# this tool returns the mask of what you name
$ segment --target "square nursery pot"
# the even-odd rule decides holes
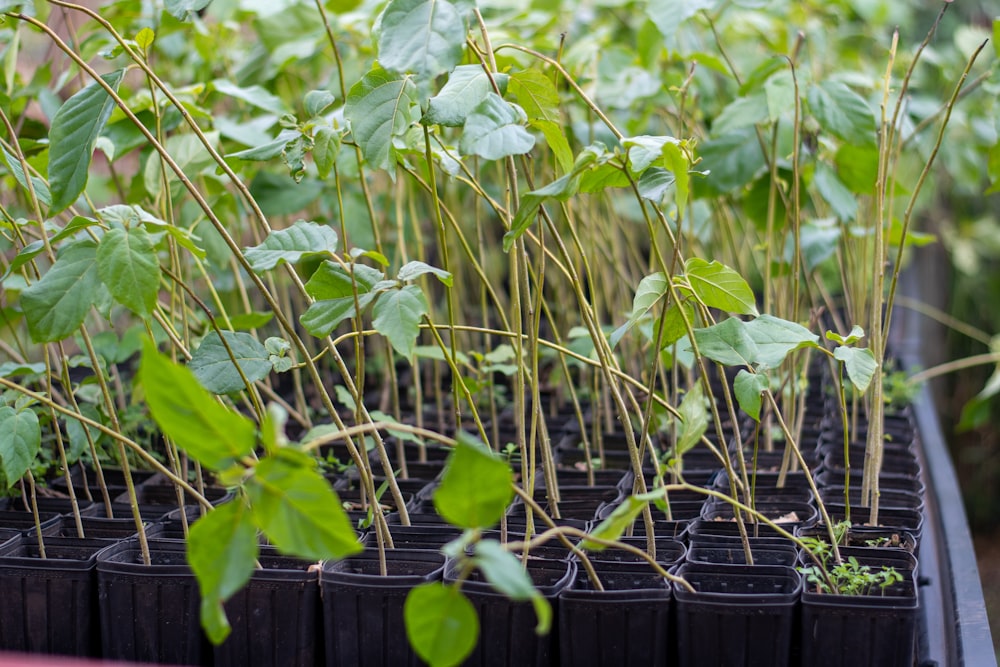
[[[214,648],[214,666],[219,667],[314,667],[322,654],[322,619],[317,564],[281,555],[271,547],[262,547],[258,560],[262,568],[255,570],[248,584],[225,603],[225,610],[233,631],[225,641]]]
[[[752,566],[687,563],[677,568],[676,573],[689,582],[696,592],[692,593],[674,582],[678,656],[680,665],[725,665],[729,667],[782,667],[790,665],[795,611],[802,585],[800,576],[793,568],[780,566]]]
[[[21,536],[4,544],[0,549],[0,644],[3,650],[76,656],[99,656],[100,652],[96,580],[94,572],[97,553],[109,545],[103,541],[53,537],[45,540],[46,558],[41,558],[38,542],[33,538]]]
[[[667,580],[644,564],[615,562],[595,562],[594,566],[604,590],[596,590],[584,569],[580,567],[571,585],[559,594],[558,619],[559,663],[562,667],[618,667],[622,665],[669,665],[674,638],[671,623],[671,589]]]
[[[97,568],[103,657],[110,659],[167,664],[194,665],[210,664],[211,652],[200,628],[200,596],[197,583],[186,561],[185,543],[181,542],[150,542],[151,565],[143,565],[138,540],[127,540],[109,547],[99,554]]]
[[[912,555],[900,549],[882,549],[841,547],[842,558],[855,557],[862,564],[877,569],[884,566],[893,567],[903,575],[903,581],[889,587],[884,593],[877,592],[864,596],[837,595],[817,592],[810,584],[804,582],[800,628],[802,665],[812,667],[912,667],[915,663],[919,605],[915,585],[916,561]]]
[[[330,667],[358,667],[388,665],[404,667],[421,664],[410,646],[405,630],[403,610],[406,597],[410,590],[423,583],[441,579],[446,558],[442,554],[427,550],[394,549],[386,551],[387,575],[381,575],[378,552],[370,550],[344,560],[324,562],[320,573],[326,656],[326,664]]]
[[[530,665],[550,665],[556,663],[558,647],[558,595],[575,577],[577,570],[576,562],[538,559],[529,559],[526,569],[537,590],[548,599],[553,608],[553,629],[545,636],[536,635],[537,618],[531,601],[515,602],[495,590],[478,569],[462,583],[462,590],[475,607],[480,625],[479,639],[473,652],[463,664],[469,667],[483,665],[494,667],[520,667]],[[451,561],[445,571],[445,581],[454,581],[459,573],[458,561]]]

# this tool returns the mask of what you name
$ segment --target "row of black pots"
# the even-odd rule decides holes
[[[268,651],[273,651],[276,644],[261,633],[259,614],[260,605],[268,602],[262,598],[260,602],[246,601],[240,595],[230,603],[233,607],[230,617],[238,619],[234,624],[235,629],[242,616],[254,616],[254,629],[250,636],[242,636],[237,632],[233,634],[233,639],[214,651],[210,660],[208,656],[208,648],[200,638],[200,633],[197,629],[197,604],[192,595],[196,595],[196,589],[184,562],[182,542],[176,542],[169,546],[160,546],[168,543],[157,542],[155,530],[153,536],[157,551],[166,553],[159,556],[156,569],[164,574],[166,578],[154,578],[152,583],[143,575],[150,574],[149,569],[137,563],[137,548],[134,543],[124,542],[104,552],[96,564],[98,586],[102,603],[119,594],[123,595],[126,602],[131,599],[131,604],[150,604],[167,601],[172,595],[183,611],[182,616],[170,627],[177,627],[181,620],[185,619],[189,622],[188,629],[173,639],[157,634],[161,631],[142,627],[140,622],[142,618],[160,619],[164,617],[165,611],[156,609],[134,609],[118,616],[106,616],[102,608],[100,616],[91,613],[87,617],[91,619],[102,617],[102,644],[106,647],[102,650],[107,656],[129,659],[153,659],[166,662],[173,661],[186,662],[190,664],[206,664],[213,660],[217,664],[314,664],[317,648],[313,645],[303,647],[296,644],[289,648],[281,648],[277,650],[301,652],[303,656],[311,655],[311,658],[303,658],[303,662],[288,662],[287,653],[281,653],[286,658],[274,663]],[[699,520],[700,529],[694,530],[693,545],[687,561],[699,561],[703,558],[710,560],[722,560],[727,563],[738,563],[741,550],[733,543],[718,545],[713,545],[709,538],[720,532],[719,539],[732,532],[721,528],[724,526],[728,529],[735,525],[730,522]],[[341,620],[332,624],[328,622],[325,635],[327,644],[325,648],[328,658],[328,664],[361,664],[356,655],[347,657],[344,661],[336,662],[333,656],[343,656],[348,649],[339,647],[345,642],[344,646],[355,647],[354,640],[337,640],[338,633],[348,632],[353,626]],[[256,589],[269,590],[274,581],[282,581],[288,578],[287,573],[281,573],[277,570],[290,570],[300,573],[291,575],[292,579],[301,578],[302,565],[289,567],[275,560],[270,561],[266,559],[262,561],[264,568],[256,577],[245,594],[253,596]],[[550,638],[549,643],[542,645],[532,644],[531,655],[521,653],[517,654],[517,660],[505,664],[552,664],[551,660],[545,661],[544,656],[552,654],[552,642],[557,640]],[[343,561],[344,565],[333,564],[329,566],[336,572],[343,570],[348,577],[360,577],[373,568],[371,558],[359,562],[355,560]],[[755,559],[760,563],[780,562],[781,550],[765,543],[761,543],[756,546]],[[114,589],[110,583],[106,586],[102,584],[102,578],[121,573],[129,586],[152,586],[147,590],[137,592],[133,587],[133,592],[127,595],[123,594],[121,585]],[[566,633],[558,636],[559,643],[564,644],[568,638],[576,635],[572,629],[577,627],[577,622],[566,620],[573,617],[568,612],[573,608],[571,603],[564,616],[559,616],[561,628],[565,624],[568,628]],[[314,611],[309,615],[306,609],[294,617],[296,621],[293,627],[299,631],[312,625],[316,619],[315,604],[313,604]],[[663,598],[670,596],[669,592],[665,594],[661,591],[651,596],[656,601],[646,605],[658,610],[654,617],[669,612],[669,598],[665,608]],[[333,598],[341,605],[346,605],[360,624],[366,616],[361,615],[361,607],[341,596]],[[31,550],[32,541],[22,538],[14,549],[24,552],[13,556],[15,560],[19,558],[23,561]],[[525,632],[518,631],[514,636],[525,637],[534,637],[530,630],[534,621],[529,608],[525,608],[523,622],[528,624]],[[57,623],[46,617],[36,628],[73,627],[72,622],[61,621]],[[57,609],[66,608],[75,609],[86,608],[77,603],[72,605],[57,600],[55,604],[47,604],[46,608]],[[661,543],[658,553],[663,556],[662,561],[667,565],[677,564],[676,558],[667,557],[669,550]],[[31,650],[32,646],[23,646],[8,641],[9,632],[2,635],[3,646],[7,648],[19,648],[23,650]],[[373,615],[373,622],[384,619],[388,608],[385,603],[378,603],[383,605],[369,615]],[[630,563],[613,558],[606,562],[598,558],[597,562],[601,567],[616,565],[627,567]],[[569,652],[580,646],[587,634],[583,633],[579,638],[569,640]],[[408,664],[390,656],[370,664]],[[694,608],[704,613],[704,605],[710,601],[703,596],[691,602],[697,602]],[[604,602],[587,600],[587,594],[574,594],[577,602],[591,604]],[[409,651],[404,640],[389,642],[385,645]],[[619,602],[618,597],[629,597],[628,593],[612,584],[610,586],[618,592],[611,599]],[[487,643],[490,647],[486,655],[494,656],[506,649]],[[248,646],[252,648],[249,653],[240,654],[235,658],[225,658],[229,653],[244,649]],[[287,627],[282,636],[291,642],[297,635]],[[621,582],[633,576],[639,576],[637,572],[619,573]],[[63,546],[58,539],[50,547],[56,555]],[[405,593],[396,596],[395,602],[400,612]],[[640,595],[650,597],[647,591],[648,580],[639,590]],[[402,527],[393,527],[394,535],[402,536],[406,529]],[[678,630],[678,647],[689,646],[682,639],[683,635]],[[18,606],[12,602],[17,598],[4,595],[3,599],[12,601],[11,606],[15,610]],[[31,614],[20,611],[19,617],[26,620],[32,618]],[[315,581],[306,576],[306,587],[315,586]],[[677,596],[677,608],[681,610],[683,594]],[[91,628],[84,634],[92,640],[95,634]],[[635,623],[649,623],[650,619],[636,618]],[[534,569],[551,570],[554,566],[538,566]],[[284,612],[281,617],[292,618],[292,612]],[[375,650],[372,646],[366,644],[366,648],[358,650],[368,651]],[[701,662],[682,662],[682,664],[714,664]],[[708,592],[715,591],[709,585],[702,582]],[[155,650],[155,655],[137,652]],[[416,576],[413,571],[407,570],[406,576]],[[621,613],[610,613],[611,617],[619,618]],[[480,610],[482,614],[487,613],[487,607],[483,606]],[[83,542],[74,540],[69,541],[78,546]],[[276,594],[259,592],[263,596],[272,596]],[[488,590],[480,591],[487,596],[491,595]],[[253,643],[256,639],[262,642],[259,646]],[[401,624],[396,624],[395,631],[399,631]],[[643,545],[644,541],[638,540],[636,545]],[[401,549],[400,554],[410,553]],[[588,663],[567,663],[562,664],[590,664]],[[54,561],[65,560],[56,557]],[[151,643],[151,637],[158,638]],[[362,636],[369,637],[367,631]],[[31,633],[21,633],[29,637]],[[692,651],[705,650],[692,648]],[[107,543],[102,543],[98,545],[102,547]],[[323,597],[324,605],[327,597]],[[331,618],[329,614],[323,618]],[[691,563],[689,569],[695,566]],[[570,590],[576,590],[571,585]],[[474,586],[468,590],[475,590]],[[440,558],[434,555],[435,560]],[[418,560],[424,560],[426,556]]]

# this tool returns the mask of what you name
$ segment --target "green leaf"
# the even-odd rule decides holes
[[[24,290],[21,295],[21,304],[32,340],[36,342],[53,342],[65,339],[78,329],[98,297],[100,285],[97,266],[97,246],[90,240],[73,244],[65,248],[54,263],[41,279]]]
[[[800,230],[800,248],[806,271],[811,272],[836,253],[841,234],[841,229],[832,218],[802,223]],[[786,248],[786,260],[791,266],[794,247],[794,240],[790,236]]]
[[[140,29],[135,38],[136,44],[144,51],[148,50],[155,40],[155,33],[151,28],[145,27]]]
[[[26,192],[28,191],[27,182],[20,161],[4,147],[0,147],[0,153],[3,157],[5,162],[15,179]],[[51,196],[48,184],[41,178],[36,176],[32,176],[31,181],[35,194],[38,199],[44,206],[51,206]]]
[[[46,368],[45,364],[41,362],[20,364],[16,362],[9,361],[0,363],[0,377],[10,378],[27,375],[39,375],[45,372]]]
[[[258,273],[270,270],[285,262],[295,264],[305,257],[309,256],[334,254],[338,246],[338,236],[335,230],[327,225],[299,220],[290,227],[270,233],[261,244],[244,250],[245,255],[253,270]]]
[[[335,299],[352,296],[357,291],[360,295],[369,292],[386,276],[380,271],[363,264],[353,264],[350,269],[330,260],[323,262],[315,272],[305,286],[307,293],[314,298],[321,300]]]
[[[316,129],[313,137],[314,143],[312,151],[313,158],[316,165],[319,178],[323,180],[327,179],[331,173],[339,155],[342,143],[342,131],[327,125],[319,125]]]
[[[712,124],[712,135],[718,137],[726,135],[768,121],[769,117],[769,111],[767,99],[763,93],[756,93],[745,97],[741,97],[728,104],[719,114]]]
[[[498,160],[506,156],[528,153],[534,145],[534,138],[524,126],[526,119],[523,110],[505,101],[496,94],[491,92],[471,111],[466,120],[460,142],[460,148],[463,154],[479,156],[487,160]]]
[[[838,333],[831,330],[826,332],[826,338],[841,345],[852,345],[865,337],[864,329],[858,325],[854,325],[849,333],[846,337],[839,335]]]
[[[508,253],[515,240],[523,234],[533,223],[540,207],[547,199],[553,198],[564,201],[577,192],[581,174],[592,167],[606,151],[602,145],[595,144],[584,149],[577,158],[570,172],[541,188],[527,193],[521,196],[520,202],[509,231],[503,237],[503,250]]]
[[[873,354],[870,349],[840,346],[834,349],[834,357],[844,364],[849,379],[858,392],[866,391],[878,369],[878,365]]]
[[[211,87],[217,92],[227,96],[244,102],[278,116],[289,113],[290,109],[282,99],[258,85],[254,85],[247,87],[241,87],[226,79],[217,79],[211,82]]]
[[[873,111],[866,101],[842,82],[829,80],[808,86],[807,98],[810,109],[823,130],[850,144],[858,146],[874,146],[876,139],[876,121]]]
[[[324,477],[312,467],[305,467],[310,460],[299,461],[279,456],[264,459],[256,466],[254,475],[247,484],[254,520],[275,547],[284,553],[311,560],[347,557],[363,549],[338,497]]]
[[[361,148],[365,159],[374,169],[387,169],[393,163],[392,142],[394,138],[403,135],[410,125],[419,119],[419,109],[416,87],[410,79],[394,75],[377,65],[350,89],[345,106],[345,117],[350,121],[353,138]]]
[[[690,192],[690,160],[688,156],[682,149],[680,143],[667,142],[663,149],[664,161],[667,167],[672,173],[674,177],[676,195],[675,199],[679,216],[683,218]]]
[[[222,406],[201,386],[191,370],[176,364],[156,351],[155,347],[147,341],[144,348],[139,374],[151,415],[165,435],[173,439],[177,445],[207,468],[218,471],[227,469],[237,461],[253,451],[256,441],[255,425],[247,418]]]
[[[630,167],[634,174],[640,174],[650,167],[659,162],[663,157],[666,144],[671,143],[676,145],[678,140],[669,136],[658,136],[642,135],[640,136],[626,138],[622,140],[622,146],[627,150]]]
[[[705,182],[708,187],[720,193],[729,193],[751,182],[757,173],[761,172],[765,166],[765,159],[758,142],[756,133],[751,126],[735,132],[711,139],[699,144],[701,160],[698,169],[709,174]]]
[[[203,171],[214,170],[217,166],[214,159],[199,137],[193,134],[173,134],[166,139],[165,148],[187,177],[192,179]],[[171,196],[177,197],[187,190],[172,168],[167,168],[165,173],[161,159],[148,159],[143,172],[143,183],[150,197],[155,198],[162,194],[165,180]],[[219,139],[218,132],[205,133],[205,139],[212,145],[217,144]],[[255,187],[251,182],[251,188]]]
[[[412,647],[419,657],[433,667],[452,667],[461,663],[472,653],[478,641],[480,628],[475,607],[457,587],[439,582],[429,582],[416,587],[408,593],[404,606],[404,618],[407,636]]]
[[[222,504],[205,515],[192,525],[187,542],[187,556],[188,562],[198,582],[201,595],[201,615],[202,625],[213,644],[220,644],[230,634],[230,627],[222,604],[242,588],[253,574],[259,550],[256,530],[245,502],[239,499]]]
[[[533,601],[537,617],[536,634],[547,634],[551,626],[551,607],[548,601],[535,587],[530,577],[517,557],[508,551],[497,540],[483,540],[477,543],[473,560],[494,589],[514,601]]]
[[[207,7],[211,0],[165,0],[164,8],[175,18],[181,21],[190,21],[191,15]]]
[[[373,317],[372,324],[375,330],[387,338],[395,351],[407,359],[411,359],[419,332],[419,325],[422,318],[428,311],[428,304],[422,291],[417,285],[407,285],[401,289],[382,293],[376,301],[372,311]]]
[[[704,305],[725,311],[741,314],[757,315],[756,301],[752,290],[740,274],[717,261],[709,262],[700,258],[694,257],[687,260],[685,264],[685,274],[692,291]]]
[[[295,133],[286,131],[279,134],[277,138],[262,144],[256,145],[243,150],[225,154],[227,159],[232,158],[247,161],[254,161],[265,162],[273,159],[281,155],[288,145],[295,139],[300,136]]]
[[[680,306],[673,302],[663,315],[663,335],[661,345],[661,349],[667,348],[677,342],[687,334],[687,330],[684,318],[685,313],[688,321],[692,321],[694,313],[694,307],[686,301],[683,301]]]
[[[199,347],[194,352],[188,366],[203,387],[215,394],[228,394],[241,391],[247,388],[236,367],[219,334],[213,331],[203,339]],[[243,332],[222,331],[222,336],[225,340],[248,382],[252,383],[263,379],[269,375],[273,367],[268,350],[251,334]]]
[[[756,361],[758,354],[757,346],[746,331],[746,323],[734,317],[730,317],[722,322],[706,328],[694,329],[695,340],[702,355],[712,360],[727,366],[751,365]]]
[[[758,354],[754,361],[770,368],[775,368],[781,364],[790,352],[806,347],[818,347],[819,336],[811,332],[800,324],[765,314],[745,324],[744,328],[756,345]]]
[[[856,218],[858,205],[856,197],[840,180],[830,166],[824,162],[819,162],[813,178],[813,183],[820,195],[830,206],[834,214],[842,221],[850,221]]]
[[[835,162],[839,179],[850,192],[865,195],[873,195],[878,177],[878,169],[879,153],[877,148],[872,146],[859,146],[851,144],[844,144],[836,151]],[[901,191],[900,184],[896,183],[896,195],[906,194]]]
[[[561,124],[561,117],[559,109],[560,101],[559,93],[551,79],[538,69],[530,68],[525,70],[512,73],[510,77],[510,91],[516,97],[519,104],[524,110],[529,120],[542,120]]]
[[[422,119],[422,123],[454,127],[461,127],[465,122],[467,117],[487,96],[493,89],[490,79],[481,65],[459,65],[450,74],[448,80],[439,93],[430,99],[427,112]],[[507,75],[495,74],[494,79],[503,93],[508,79]]]
[[[465,25],[459,12],[449,0],[391,0],[380,17],[380,33],[378,39],[378,59],[382,66],[389,71],[399,73],[415,73],[421,81],[428,81],[440,74],[451,71],[461,60],[464,48],[466,33]]]
[[[64,103],[53,118],[49,136],[49,151],[48,178],[52,199],[49,216],[53,216],[69,207],[85,189],[90,171],[90,165],[97,138],[115,107],[114,101],[98,83],[94,82],[77,92]],[[120,69],[100,77],[116,92],[125,70]]]
[[[154,245],[145,227],[133,227],[128,229],[116,228],[109,230],[100,241],[96,255],[98,275],[107,287],[114,299],[134,313],[145,319],[154,311],[160,284],[161,270]]]
[[[453,285],[453,277],[451,273],[442,269],[435,267],[420,261],[412,261],[401,267],[397,275],[397,280],[404,282],[408,282],[414,280],[420,276],[430,273],[437,277],[440,282],[450,287]]]
[[[718,0],[650,0],[646,7],[647,14],[662,35],[669,40],[673,40],[680,26],[686,21],[702,10],[712,10],[715,6]]]
[[[638,285],[633,301],[632,311],[627,321],[610,335],[609,342],[613,349],[621,339],[664,295],[667,291],[668,282],[663,272],[657,272],[643,278]]]
[[[438,513],[450,523],[461,528],[490,528],[499,522],[513,496],[513,474],[508,464],[480,443],[466,436],[459,438],[459,443],[451,454],[440,484],[432,498]]]
[[[303,101],[303,105],[307,115],[312,118],[318,117],[337,100],[329,90],[321,89],[309,91],[304,97]]]
[[[573,154],[562,126],[558,123],[545,120],[529,120],[529,126],[541,132],[554,155],[560,171],[567,172],[571,170],[573,163]]]
[[[251,311],[251,312],[234,315],[229,316],[229,323],[234,330],[249,330],[263,327],[273,319],[275,313],[267,311]]]
[[[591,536],[602,540],[617,541],[642,512],[648,502],[634,496],[629,496],[591,531]],[[607,545],[585,539],[578,545],[585,550],[597,552],[605,550]]]
[[[14,485],[29,469],[41,447],[41,433],[37,415],[30,409],[18,410],[9,406],[1,406],[0,411],[0,461],[8,488]]]
[[[740,408],[758,422],[762,403],[761,393],[769,388],[767,376],[761,373],[752,373],[742,368],[737,374],[734,383],[734,393]]]
[[[709,414],[701,384],[697,382],[685,395],[678,409],[681,420],[680,429],[675,447],[675,455],[681,456],[694,447],[700,440],[707,430]]]
[[[767,104],[768,114],[770,122],[776,122],[783,116],[795,110],[796,96],[795,83],[790,70],[782,69],[771,76],[764,82],[764,91]]]
[[[639,193],[641,197],[658,203],[662,201],[669,189],[675,183],[675,178],[673,173],[667,169],[655,167],[652,167],[644,171],[637,184]]]
[[[354,296],[316,301],[300,317],[300,322],[311,335],[320,338],[327,336],[342,322],[356,316]],[[357,303],[361,306],[362,311],[369,305],[376,295],[372,293],[363,293],[358,295]]]
[[[552,80],[539,70],[533,68],[510,74],[510,89],[525,112],[530,126],[542,132],[562,172],[570,172],[574,161],[573,155],[564,131],[560,111],[560,99],[559,94]]]

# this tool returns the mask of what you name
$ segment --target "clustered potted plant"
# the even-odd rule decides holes
[[[913,412],[892,392],[889,335],[907,247],[928,240],[916,230],[947,148],[948,125],[986,122],[958,115],[967,97],[989,95],[987,45],[972,25],[955,31],[955,48],[934,42],[948,17],[884,6],[906,30],[878,35],[864,27],[889,22],[851,3],[649,2],[546,3],[454,0],[109,3],[96,9],[62,0],[1,2],[3,55],[0,351],[0,470],[8,493],[0,537],[0,648],[180,664],[794,664],[914,665],[920,596],[917,577],[926,495]]]

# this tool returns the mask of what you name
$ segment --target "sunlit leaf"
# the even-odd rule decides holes
[[[8,488],[15,484],[30,468],[41,447],[41,433],[38,418],[34,411],[28,409],[18,410],[10,406],[0,406],[0,461]]]
[[[467,436],[460,439],[459,443],[450,456],[440,484],[434,493],[433,500],[436,509],[449,523],[464,528],[490,528],[499,522],[513,496],[513,474],[508,464],[480,443],[472,442]]]
[[[97,138],[115,107],[114,101],[100,84],[93,82],[72,96],[61,106],[53,119],[49,135],[49,148],[48,180],[52,198],[49,215],[53,216],[73,204],[86,187],[93,153]],[[126,70],[120,69],[101,77],[110,88],[116,91]]]
[[[534,138],[525,127],[526,119],[523,110],[510,104],[494,93],[488,93],[484,100],[469,113],[464,126],[460,142],[460,149],[464,154],[477,155],[487,160],[498,160],[504,157],[526,153],[534,146]]]
[[[173,363],[147,342],[143,352],[139,375],[151,415],[164,434],[173,439],[176,444],[207,468],[214,470],[225,470],[252,451],[256,443],[256,428],[249,419],[220,405],[200,384],[190,369]]]
[[[458,665],[472,653],[478,641],[480,628],[476,609],[457,586],[436,582],[429,582],[416,587],[408,593],[404,606],[404,615],[407,637],[418,656],[432,667],[452,667]]]

